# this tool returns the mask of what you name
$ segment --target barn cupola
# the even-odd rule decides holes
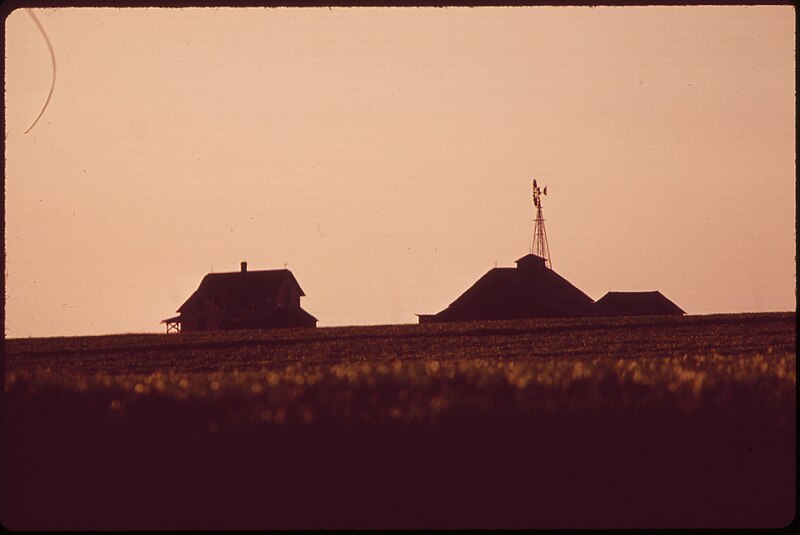
[[[247,272],[247,263],[246,261],[242,261],[240,264],[241,270],[240,270],[242,273]]]
[[[528,271],[533,271],[546,268],[546,259],[542,257],[538,256],[534,254],[529,254],[515,261],[517,269]]]

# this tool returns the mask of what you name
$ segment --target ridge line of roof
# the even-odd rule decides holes
[[[291,270],[285,268],[281,268],[282,269],[260,270],[234,271],[224,272],[217,272],[207,273],[207,275],[229,275],[238,274],[261,273],[265,273],[286,272],[291,273]]]

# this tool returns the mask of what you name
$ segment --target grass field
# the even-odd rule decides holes
[[[4,403],[2,522],[14,529],[411,528],[604,528],[779,527],[791,522],[795,514],[796,314],[777,313],[676,317],[602,318],[222,332],[6,340]]]

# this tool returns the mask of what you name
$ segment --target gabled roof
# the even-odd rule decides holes
[[[245,271],[207,274],[197,289],[181,306],[177,311],[181,313],[201,302],[203,297],[216,301],[222,299],[231,304],[243,303],[254,297],[262,299],[274,298],[282,286],[287,282],[298,289],[301,296],[305,295],[291,271],[285,269],[275,270]]]
[[[677,315],[686,314],[684,311],[658,291],[651,291],[649,292],[609,292],[596,302],[598,304],[631,315]]]

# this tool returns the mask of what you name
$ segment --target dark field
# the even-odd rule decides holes
[[[795,516],[796,313],[706,316],[520,321],[205,333],[7,340],[4,398],[2,523],[11,529],[481,528],[764,528],[786,526]]]

